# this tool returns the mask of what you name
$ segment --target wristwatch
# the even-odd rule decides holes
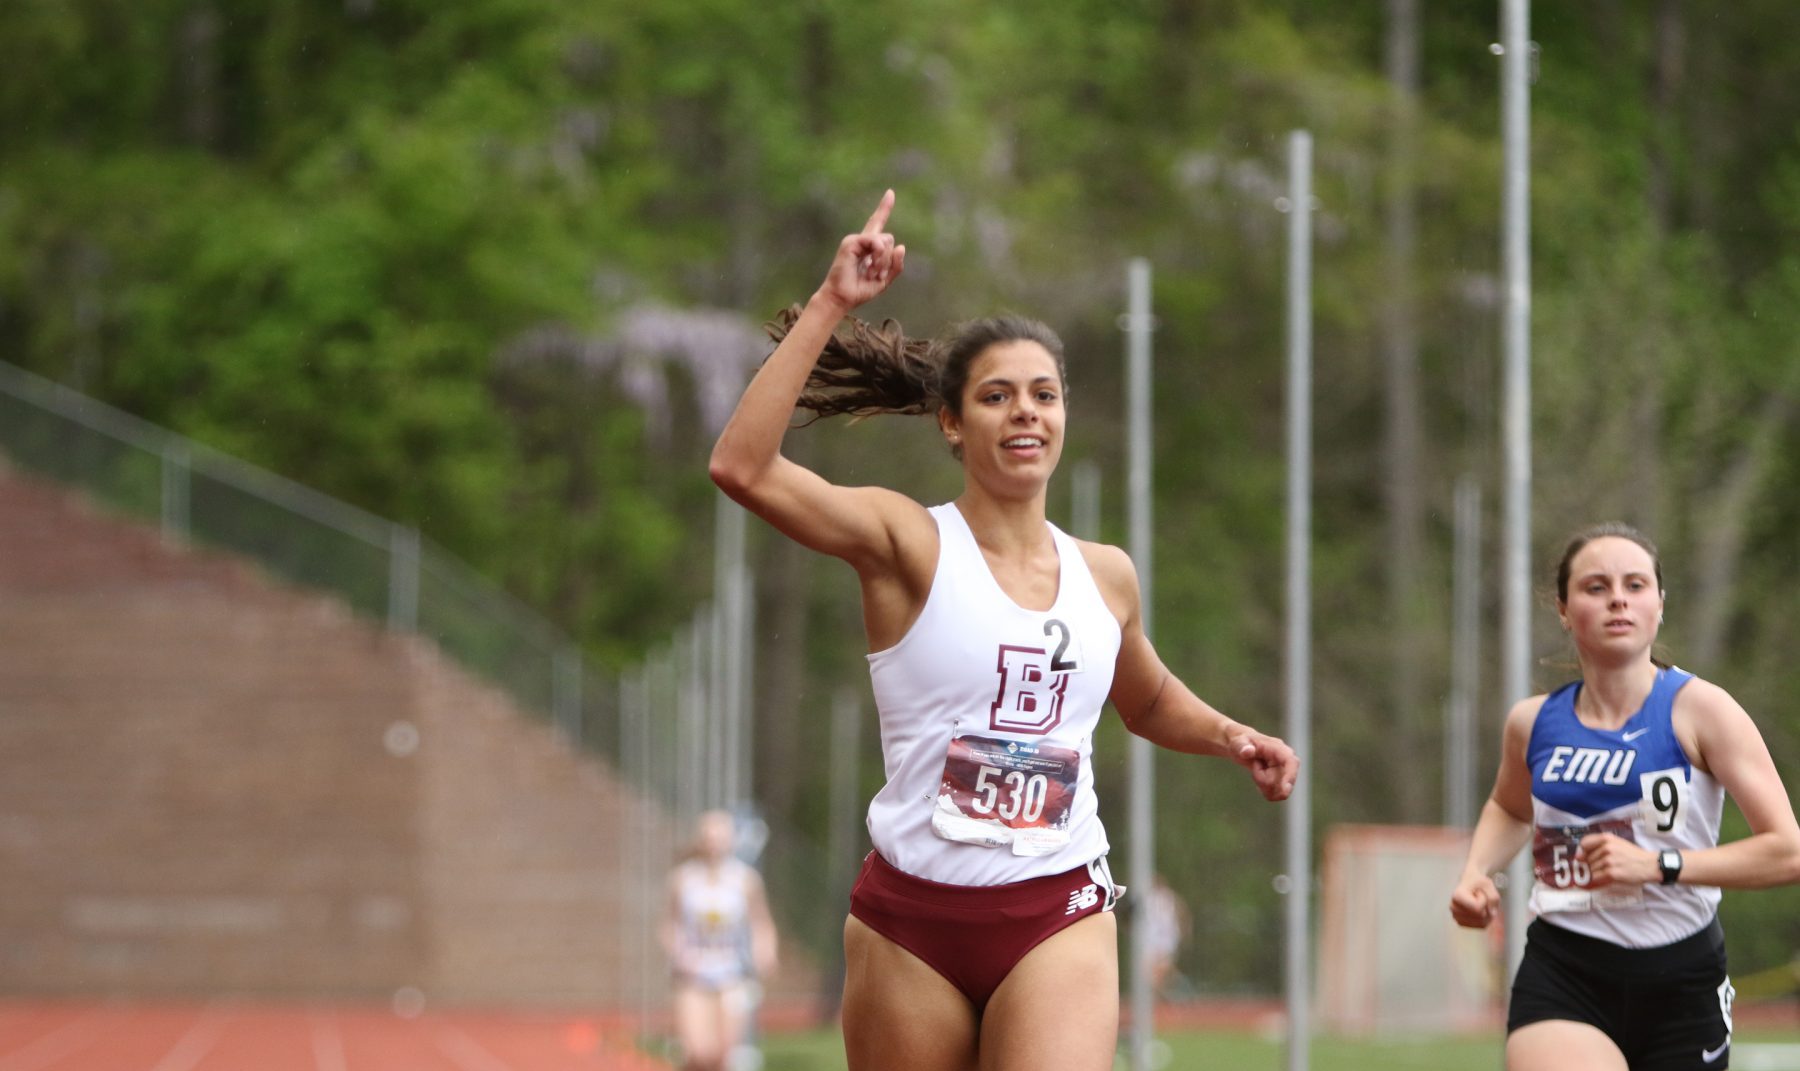
[[[1667,885],[1676,883],[1683,865],[1683,858],[1680,850],[1666,849],[1660,852],[1658,856],[1658,864],[1661,871],[1661,883]]]

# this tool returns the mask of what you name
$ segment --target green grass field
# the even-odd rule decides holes
[[[1405,1071],[1409,1069],[1500,1068],[1501,1046],[1498,1037],[1469,1039],[1427,1039],[1414,1042],[1363,1042],[1324,1038],[1315,1040],[1310,1065],[1319,1071]],[[1158,1062],[1172,1071],[1215,1068],[1224,1071],[1277,1071],[1284,1066],[1282,1042],[1254,1034],[1231,1032],[1182,1032],[1165,1034],[1158,1039],[1168,1046],[1167,1060]],[[765,1066],[771,1071],[842,1071],[845,1067],[840,1036],[834,1029],[800,1034],[776,1035],[764,1038]],[[1127,1066],[1122,1058],[1117,1066]]]
[[[1309,1064],[1317,1071],[1442,1071],[1446,1069],[1500,1069],[1503,1043],[1498,1035],[1469,1038],[1423,1038],[1415,1040],[1361,1041],[1325,1037],[1314,1040]],[[1160,1065],[1174,1071],[1279,1071],[1284,1065],[1282,1042],[1246,1032],[1182,1032],[1164,1034],[1160,1040],[1168,1045],[1167,1060]],[[764,1040],[765,1067],[772,1071],[843,1071],[845,1066],[839,1034],[833,1029],[767,1036]],[[1788,1044],[1800,1042],[1800,1033],[1755,1032],[1737,1038],[1738,1046],[1773,1043]],[[1750,1066],[1750,1061],[1734,1059],[1733,1067]],[[1122,1058],[1116,1066],[1127,1067]],[[1800,1069],[1800,1063],[1786,1065]]]

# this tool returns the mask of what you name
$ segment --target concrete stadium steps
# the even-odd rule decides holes
[[[676,838],[659,811],[625,789],[602,763],[573,749],[418,638],[391,635],[326,598],[281,587],[234,558],[165,545],[153,527],[111,517],[66,491],[0,466],[0,993],[384,997],[412,985],[435,1001],[594,1001],[615,1005],[637,997],[640,979],[662,977],[660,953],[641,938],[661,878],[618,873],[630,836],[668,849]]]

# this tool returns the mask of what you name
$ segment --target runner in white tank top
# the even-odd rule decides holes
[[[889,190],[862,231],[844,238],[821,287],[803,308],[787,310],[772,330],[780,344],[752,381],[713,453],[711,475],[730,496],[803,545],[848,562],[858,573],[888,781],[868,811],[873,843],[846,922],[845,1042],[851,1071],[1026,1066],[1098,1071],[1112,1067],[1118,1020],[1117,940],[1092,783],[1092,738],[1102,705],[1110,699],[1131,731],[1171,750],[1229,758],[1248,771],[1257,790],[1271,801],[1288,798],[1299,762],[1284,742],[1233,721],[1203,702],[1164,667],[1143,631],[1135,570],[1119,549],[1069,539],[1045,521],[1045,491],[1062,449],[1065,418],[1061,343],[1045,325],[1012,316],[974,321],[935,346],[903,338],[895,325],[839,327],[850,311],[881,293],[903,270],[906,250],[884,229],[894,201]],[[818,414],[931,413],[964,471],[964,493],[931,511],[893,490],[837,487],[781,456],[781,443],[797,404]]]
[[[723,1071],[737,1064],[737,1053],[746,1043],[756,982],[771,975],[776,965],[776,934],[759,873],[733,855],[735,824],[729,813],[711,810],[700,816],[690,857],[677,864],[670,873],[661,939],[671,966],[675,1026],[685,1071]]]
[[[675,936],[671,958],[677,978],[683,983],[716,990],[741,983],[751,978],[751,893],[755,873],[738,859],[727,857],[718,859],[694,859],[678,864],[671,876]]]
[[[925,607],[899,644],[868,656],[880,725],[888,781],[869,807],[868,823],[874,847],[890,863],[906,873],[953,885],[995,885],[1069,870],[1105,855],[1108,847],[1093,789],[1092,738],[1110,689],[1121,633],[1073,539],[1047,523],[1058,557],[1057,601],[1045,611],[1026,610],[999,588],[964,518],[953,503],[931,509],[939,534],[939,559]]]
[[[1651,658],[1664,607],[1661,564],[1649,539],[1627,526],[1607,523],[1571,539],[1557,570],[1558,611],[1581,662],[1581,681],[1516,704],[1507,719],[1495,789],[1476,826],[1465,873],[1451,897],[1451,915],[1463,926],[1484,927],[1498,914],[1499,894],[1491,875],[1532,841],[1537,875],[1530,901],[1539,918],[1531,925],[1508,1007],[1508,1071],[1616,1068],[1707,1071],[1728,1066],[1733,994],[1715,912],[1720,888],[1757,888],[1800,881],[1800,833],[1789,798],[1754,722],[1724,690]],[[1750,837],[1717,845],[1723,794],[1730,793],[1749,823]]]

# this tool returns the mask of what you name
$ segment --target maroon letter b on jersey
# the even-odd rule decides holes
[[[1000,677],[999,691],[990,713],[990,729],[1041,735],[1059,725],[1063,696],[1068,684],[1069,673],[1052,673],[1049,654],[1045,649],[1000,644],[997,669]]]

